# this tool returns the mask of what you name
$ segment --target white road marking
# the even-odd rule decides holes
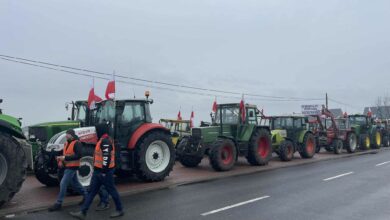
[[[265,196],[257,198],[242,202],[232,205],[228,206],[218,209],[208,212],[201,214],[202,216],[206,216],[214,214],[220,212],[237,207],[245,205],[251,203],[268,198],[270,198],[270,196]]]
[[[390,161],[387,161],[382,163],[376,164],[377,167],[380,166],[390,163]]]
[[[349,175],[355,173],[353,172],[349,172],[347,173],[346,173],[335,176],[328,178],[322,180],[324,181],[328,181],[338,178]]]

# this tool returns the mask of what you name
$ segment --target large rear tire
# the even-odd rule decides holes
[[[56,161],[57,160],[51,161],[48,155],[46,155],[39,150],[39,151],[35,158],[34,163],[34,170],[35,176],[39,182],[49,187],[58,186],[59,184],[58,173],[58,169]]]
[[[236,161],[237,153],[236,147],[233,141],[228,139],[217,139],[213,145],[211,149],[210,156],[210,163],[214,170],[219,171],[226,171],[231,170],[234,166]]]
[[[355,133],[350,133],[347,135],[346,144],[345,142],[346,149],[348,153],[354,153],[356,151],[358,142],[357,139],[357,137]]]
[[[268,164],[272,156],[272,148],[271,139],[269,133],[266,129],[259,129],[254,132],[250,140],[248,152],[247,161],[252,165],[264,165]]]
[[[13,197],[20,189],[26,177],[27,161],[25,153],[23,150],[21,145],[12,137],[8,134],[0,132],[0,207],[13,198]]]
[[[175,151],[170,135],[160,131],[153,131],[147,134],[142,140],[140,140],[136,147],[135,168],[135,172],[138,178],[147,181],[151,182],[158,181],[162,181],[165,177],[169,175],[173,168],[175,161]]]
[[[279,148],[279,156],[282,161],[290,161],[294,158],[293,157],[295,151],[294,146],[292,141],[286,140],[282,142]]]
[[[299,152],[302,158],[311,158],[314,156],[316,147],[316,143],[314,135],[311,133],[306,133],[303,140],[303,146],[302,146],[300,151]]]
[[[371,137],[371,146],[373,149],[377,149],[381,148],[382,144],[382,137],[381,132],[377,129],[373,129],[373,131]]]

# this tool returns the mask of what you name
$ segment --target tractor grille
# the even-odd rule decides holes
[[[29,131],[29,136],[34,135],[36,139],[39,139],[39,141],[44,142],[48,141],[47,140],[47,133],[45,128],[35,127],[37,128],[30,128]]]
[[[193,128],[192,131],[192,137],[195,138],[199,138],[200,139],[202,135],[201,133],[201,129],[197,128]]]

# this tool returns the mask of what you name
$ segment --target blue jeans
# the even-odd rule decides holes
[[[109,203],[109,195],[107,191],[104,186],[105,185],[102,185],[98,193],[100,198],[99,205],[101,204],[108,205]]]
[[[61,181],[60,186],[60,191],[57,198],[57,204],[62,204],[67,191],[67,189],[70,183],[82,196],[83,194],[85,198],[87,194],[87,192],[84,188],[80,183],[77,178],[77,170],[67,169],[64,170],[64,175]]]

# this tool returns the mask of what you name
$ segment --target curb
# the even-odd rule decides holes
[[[169,189],[181,186],[203,183],[209,182],[232,177],[236,177],[248,175],[257,173],[261,173],[280,169],[299,166],[316,163],[318,162],[335,160],[371,154],[376,154],[382,151],[390,150],[390,148],[383,148],[379,149],[358,152],[350,154],[346,153],[341,154],[336,157],[322,158],[311,159],[307,160],[303,160],[301,163],[291,164],[286,163],[286,165],[274,167],[261,166],[265,169],[255,170],[245,170],[238,173],[233,173],[220,176],[216,176],[201,178],[195,180],[179,182],[180,183],[171,183],[167,182],[160,186],[154,186],[146,188],[126,191],[120,193],[120,197],[127,197],[129,196],[147,192],[151,192],[165,189]],[[30,213],[34,213],[43,211],[47,210],[49,206],[45,205],[39,206],[41,207],[28,208],[11,213],[1,213],[0,209],[0,218],[12,218],[17,216],[26,215]],[[64,208],[73,206],[78,205],[78,202],[74,201],[64,203],[62,207]]]

